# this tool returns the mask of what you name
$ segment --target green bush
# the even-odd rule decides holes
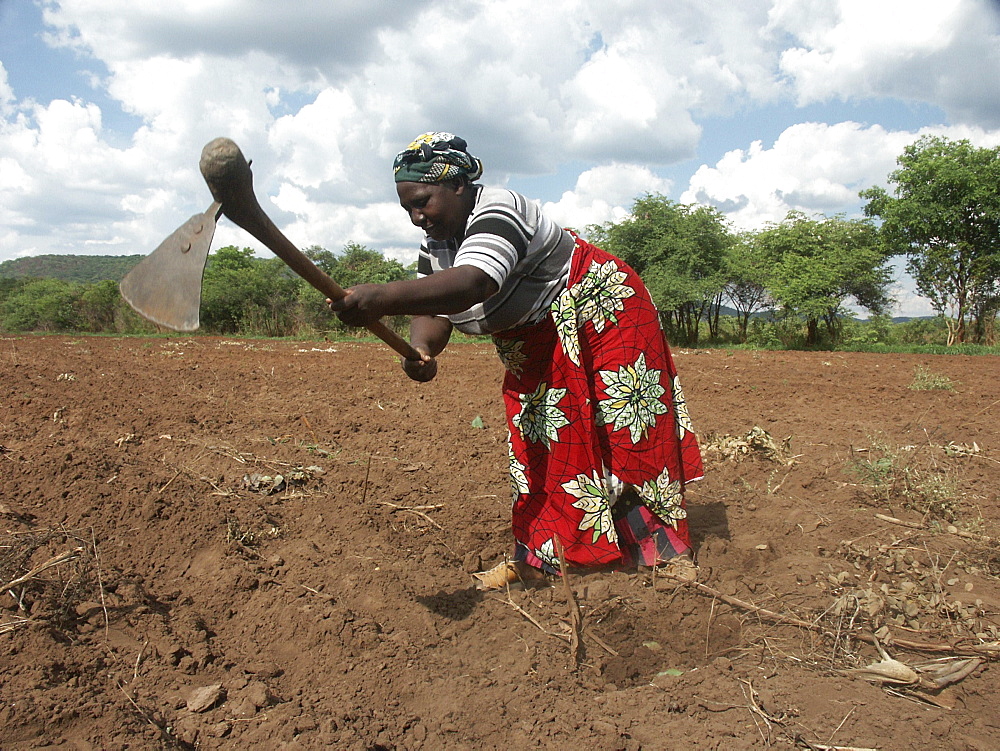
[[[7,331],[72,331],[79,328],[80,322],[77,304],[81,297],[83,289],[80,285],[53,279],[35,279],[27,282],[4,300],[0,314],[0,325]]]

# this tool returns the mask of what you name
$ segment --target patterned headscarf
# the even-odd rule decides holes
[[[395,157],[393,166],[395,182],[409,182],[438,183],[464,176],[471,181],[477,180],[483,173],[482,161],[468,153],[466,140],[446,132],[428,132],[419,136],[404,150]]]

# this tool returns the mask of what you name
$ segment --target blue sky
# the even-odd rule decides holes
[[[468,0],[426,4],[406,0],[270,3],[255,0],[181,0],[163,5],[125,0],[0,0],[0,260],[43,253],[147,254],[178,225],[212,201],[196,166],[202,145],[220,134],[234,138],[254,163],[257,193],[265,209],[296,244],[337,250],[349,242],[361,242],[407,263],[420,239],[396,203],[390,172],[391,156],[421,131],[445,130],[461,134],[486,164],[485,184],[510,186],[540,200],[557,221],[577,227],[623,218],[635,197],[648,192],[719,207],[735,229],[757,229],[795,209],[811,214],[859,216],[858,190],[884,182],[904,147],[926,133],[968,139],[978,146],[1000,146],[1000,11],[993,0],[749,0],[711,4],[696,0],[504,0]],[[902,276],[896,292],[898,314],[928,314],[927,304]],[[249,235],[223,221],[214,244],[257,245]]]

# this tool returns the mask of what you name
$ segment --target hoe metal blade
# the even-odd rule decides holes
[[[188,332],[198,329],[203,274],[218,219],[221,214],[221,204],[215,201],[204,213],[193,216],[166,239],[148,256],[127,274],[120,283],[121,294],[133,309],[148,320],[176,331]]]

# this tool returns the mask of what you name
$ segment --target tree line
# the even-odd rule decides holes
[[[252,248],[227,246],[210,254],[204,273],[200,312],[201,331],[211,334],[310,338],[347,329],[326,308],[321,294],[296,275],[278,257],[257,258]],[[121,297],[116,280],[107,279],[94,283],[83,283],[51,278],[0,278],[0,328],[6,331],[75,332],[131,334],[154,334],[159,328],[136,314]],[[411,277],[412,271],[372,250],[350,242],[339,255],[315,245],[303,251],[316,265],[345,287],[364,282],[387,282]],[[403,329],[404,320],[389,322]]]
[[[975,148],[968,142],[926,136],[904,150],[888,180],[893,192],[877,187],[862,192],[865,218],[811,217],[795,211],[755,232],[731,233],[722,214],[712,207],[678,204],[653,193],[637,199],[625,221],[588,228],[591,240],[627,261],[644,277],[673,340],[696,345],[704,331],[712,341],[720,338],[720,312],[726,305],[735,310],[737,341],[748,341],[755,315],[765,311],[777,330],[798,331],[803,345],[836,344],[843,338],[850,302],[877,317],[885,317],[891,305],[891,260],[902,255],[919,291],[941,317],[949,343],[995,344],[1000,298],[1000,148]]]
[[[671,341],[691,346],[707,341],[749,343],[764,346],[836,346],[849,339],[885,337],[891,303],[891,259],[902,256],[922,295],[927,297],[940,319],[911,325],[909,333],[917,341],[941,334],[947,343],[994,344],[1000,301],[1000,148],[975,148],[968,142],[926,136],[904,150],[888,180],[891,189],[873,188],[859,194],[866,202],[863,219],[793,213],[754,232],[733,232],[722,213],[710,206],[679,204],[657,193],[638,197],[624,221],[586,227],[584,235],[634,267],[649,287]],[[251,249],[229,246],[213,253],[205,270],[201,314],[202,329],[209,333],[275,336],[312,336],[344,328],[322,303],[322,297],[275,258],[255,258]],[[81,284],[49,279],[0,279],[0,327],[8,331],[77,331],[148,333],[156,330],[122,303],[114,281]],[[410,278],[413,270],[353,242],[336,254],[315,245],[303,252],[343,286]],[[849,306],[868,310],[872,318],[861,333]],[[405,318],[388,323],[405,330]]]

